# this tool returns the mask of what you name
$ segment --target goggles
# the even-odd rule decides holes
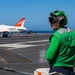
[[[52,24],[57,22],[58,21],[58,17],[49,17],[49,22]]]

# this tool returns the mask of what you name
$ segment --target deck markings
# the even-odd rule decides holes
[[[46,45],[44,44],[34,44],[32,43],[42,42],[49,41],[47,40],[40,40],[38,41],[34,41],[22,42],[16,43],[4,44],[0,44],[0,47],[7,47],[7,50],[9,50],[21,48],[26,48],[30,47],[39,46]],[[28,45],[28,43],[29,43],[29,44]]]

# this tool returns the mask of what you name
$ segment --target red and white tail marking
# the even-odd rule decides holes
[[[14,26],[21,27],[24,25],[25,19],[26,18],[23,18]]]

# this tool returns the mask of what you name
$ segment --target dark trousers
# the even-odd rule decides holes
[[[65,75],[75,75],[74,72],[73,68],[61,67],[52,67],[49,72],[49,73],[53,72],[57,72],[61,73]]]

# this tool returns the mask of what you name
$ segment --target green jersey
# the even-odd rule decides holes
[[[50,38],[50,45],[46,52],[46,58],[50,63],[51,64],[53,65],[51,66],[56,66],[69,67],[74,67],[75,57],[75,31],[70,30],[72,29],[66,28],[61,28],[57,30]]]

